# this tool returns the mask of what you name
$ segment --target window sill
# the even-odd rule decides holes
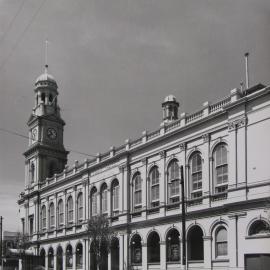
[[[227,199],[227,192],[224,192],[220,193],[213,194],[209,197],[211,197],[211,201],[216,201],[223,200]]]
[[[189,265],[190,264],[194,264],[198,263],[199,264],[200,263],[204,263],[204,260],[188,260]]]
[[[179,261],[168,261],[165,263],[170,264],[180,264],[181,263],[180,259]]]
[[[180,206],[180,202],[176,202],[174,203],[170,203],[166,205],[167,210],[171,210],[178,209]]]
[[[266,238],[270,238],[270,233],[265,233],[267,234],[260,234],[248,236],[245,237],[245,239],[255,239]]]
[[[201,198],[191,199],[187,201],[187,205],[190,206],[201,205],[203,200],[203,197],[199,197]]]
[[[226,258],[218,258],[218,257],[211,261],[214,262],[229,262],[229,260],[226,255]]]

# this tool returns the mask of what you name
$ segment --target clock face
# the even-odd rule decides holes
[[[48,138],[52,139],[53,140],[57,138],[57,131],[53,128],[48,128],[47,130],[47,134]]]

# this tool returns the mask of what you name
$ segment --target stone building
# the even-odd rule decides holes
[[[111,147],[107,152],[68,167],[66,164],[68,152],[64,147],[63,141],[64,125],[57,102],[58,94],[57,84],[54,78],[47,73],[47,66],[45,72],[36,80],[34,92],[35,104],[28,122],[29,132],[29,145],[25,154],[25,190],[20,194],[19,203],[22,224],[24,231],[30,235],[34,252],[42,257],[42,262],[46,269],[92,269],[91,241],[85,233],[87,220],[100,213],[107,216],[115,232],[111,250],[104,262],[104,268],[112,270],[138,269],[185,269],[181,265],[182,252],[181,199],[179,168],[183,164],[184,170],[186,213],[186,227],[187,269],[270,269],[270,240],[268,205],[270,190],[270,165],[269,161],[270,145],[270,88],[259,84],[243,91],[236,89],[231,90],[226,97],[214,103],[205,102],[199,110],[190,114],[178,113],[179,105],[174,96],[168,95],[162,104],[163,118],[160,127],[153,132],[143,131],[141,137],[134,140],[126,140],[124,144],[118,147]]]

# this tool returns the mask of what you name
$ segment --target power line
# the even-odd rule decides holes
[[[2,43],[8,33],[12,27],[15,21],[22,9],[24,5],[27,0],[24,0],[19,7],[16,13],[15,14],[15,15],[10,22],[6,30],[3,34],[1,38],[0,39],[0,44]]]
[[[30,139],[29,136],[24,135],[17,132],[2,128],[0,128],[0,131],[13,135],[20,137],[21,137],[28,140]],[[68,151],[79,154],[90,157],[96,157],[96,155],[94,155],[90,154],[75,150],[69,148],[69,149],[66,150]],[[37,142],[41,143],[41,141],[39,140],[34,140]]]
[[[0,67],[0,72],[2,69],[8,61],[9,59],[13,54],[15,50],[24,36],[27,31],[35,19],[44,4],[45,4],[46,0],[43,0],[38,8],[31,18],[29,22],[26,27],[22,33],[16,41],[10,52],[6,58],[5,58]]]

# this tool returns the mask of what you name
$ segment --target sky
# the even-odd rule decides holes
[[[59,87],[59,104],[62,110],[62,116],[66,123],[64,134],[64,145],[68,148],[94,155],[98,152],[107,152],[111,146],[118,146],[124,143],[125,139],[139,137],[143,130],[152,131],[158,129],[162,119],[161,104],[166,95],[173,94],[180,103],[180,112],[191,113],[200,108],[205,101],[214,101],[230,94],[230,90],[240,86],[240,82],[245,80],[244,57],[245,52],[250,52],[250,86],[260,82],[266,85],[270,83],[270,0],[98,0],[0,0],[0,128],[28,136],[28,129],[26,124],[34,104],[34,81],[44,71],[45,57],[45,39],[49,40],[48,55],[49,72],[55,77]],[[4,218],[4,230],[19,230],[19,224],[17,200],[19,194],[24,188],[24,157],[22,153],[28,148],[27,139],[0,130],[0,213]],[[84,161],[85,156],[70,152],[69,157],[69,164],[73,164],[75,160]]]

